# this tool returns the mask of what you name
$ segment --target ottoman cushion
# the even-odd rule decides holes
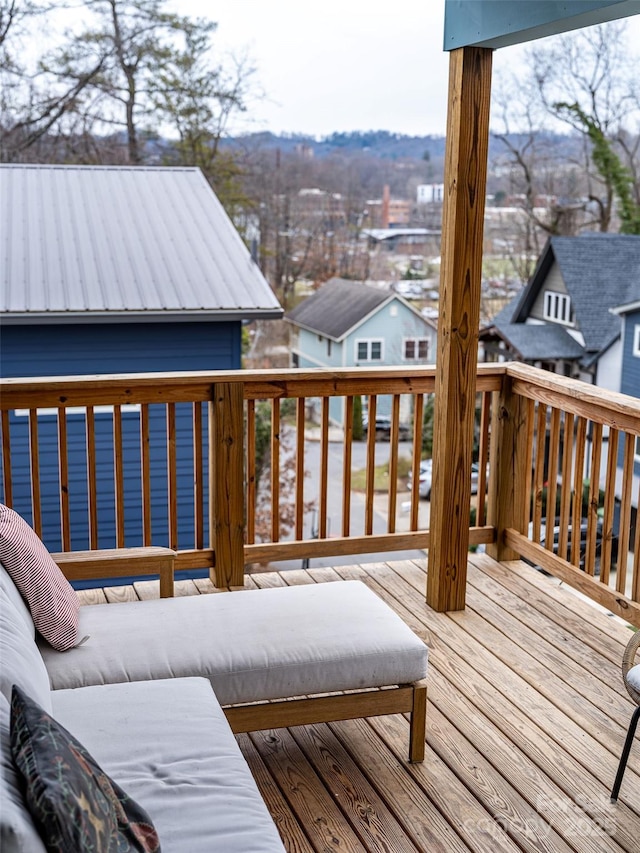
[[[82,607],[80,614],[80,633],[90,637],[83,645],[60,654],[43,643],[41,650],[54,690],[87,685],[195,675],[208,676],[221,705],[414,682],[425,677],[427,668],[427,647],[379,597],[360,581],[340,582]]]

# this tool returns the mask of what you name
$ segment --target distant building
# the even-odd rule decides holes
[[[385,185],[383,189],[383,194],[382,199],[371,199],[366,202],[369,214],[369,219],[373,227],[384,229],[390,228],[407,226],[410,223],[412,214],[412,204],[409,200],[403,199],[391,199],[389,186]]]
[[[360,237],[367,240],[369,249],[380,248],[390,252],[397,252],[414,256],[417,249],[421,249],[424,254],[430,255],[439,254],[440,250],[441,229],[415,228],[397,228],[367,228],[361,230]]]
[[[292,344],[292,366],[301,368],[318,367],[325,368],[435,363],[436,355],[436,323],[425,317],[400,295],[392,291],[334,277],[284,317],[294,328]],[[336,424],[343,424],[342,399],[331,400],[331,417]]]
[[[417,190],[416,202],[419,205],[442,204],[444,200],[444,183],[440,184],[424,184],[418,185]]]

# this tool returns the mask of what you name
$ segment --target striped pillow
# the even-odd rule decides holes
[[[77,642],[79,611],[79,603],[76,593],[35,532],[14,510],[0,503],[0,559],[28,606],[37,630],[53,647],[61,651],[73,647]]]

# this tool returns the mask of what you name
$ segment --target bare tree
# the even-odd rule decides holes
[[[168,0],[82,0],[74,9],[75,20],[51,50],[44,49],[29,69],[19,63],[21,39],[30,36],[30,44],[40,44],[33,31],[37,19],[67,8],[64,0],[0,0],[0,73],[3,79],[0,100],[0,139],[2,160],[19,160],[27,150],[29,159],[140,164],[160,155],[157,143],[150,154],[146,139],[163,134],[170,137],[164,147],[172,152],[169,161],[201,166],[217,189],[234,181],[237,171],[233,158],[218,148],[231,114],[245,108],[251,69],[247,58],[226,64],[215,62],[210,39],[216,24],[168,12]],[[52,15],[51,22],[70,19]]]
[[[0,0],[0,160],[9,161],[19,159],[24,151],[31,149],[30,158],[33,158],[33,149],[65,116],[75,109],[79,95],[99,70],[99,66],[87,67],[82,75],[70,81],[63,87],[55,87],[42,68],[37,69],[29,68],[24,60],[25,46],[33,28],[47,19],[48,15],[61,7],[61,2],[42,2],[38,0]]]
[[[537,228],[548,234],[572,234],[584,229],[609,230],[613,225],[615,190],[610,171],[601,169],[602,160],[594,157],[594,129],[607,140],[630,176],[633,194],[639,195],[638,172],[638,119],[640,114],[637,90],[637,57],[633,57],[626,45],[626,22],[616,21],[606,25],[590,28],[531,45],[526,52],[527,74],[519,78],[503,74],[498,83],[498,109],[494,116],[500,128],[494,135],[504,144],[515,182],[524,198],[523,207]],[[573,132],[567,141],[568,157],[564,164],[547,160],[545,151],[547,132],[565,127]],[[543,212],[535,202],[543,197],[547,200]]]

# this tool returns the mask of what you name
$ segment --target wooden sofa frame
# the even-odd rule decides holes
[[[423,762],[425,752],[427,683],[424,679],[416,683],[331,694],[230,706],[223,708],[231,728],[235,734],[244,732],[400,713],[410,713],[409,762],[416,763]],[[174,593],[174,569],[176,552],[167,547],[141,547],[53,553],[52,557],[69,581],[140,575],[158,575],[160,583],[160,597],[172,597]]]

